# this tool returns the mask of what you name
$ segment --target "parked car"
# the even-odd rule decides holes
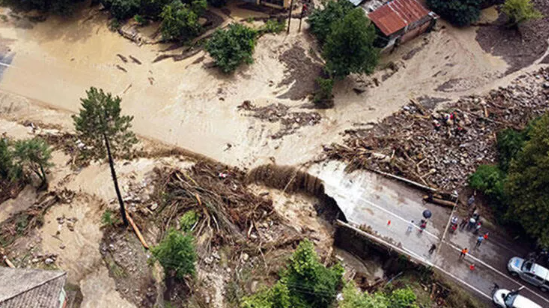
[[[544,267],[533,262],[528,260],[528,261],[518,257],[514,257],[509,260],[507,267],[510,274],[515,277],[519,277],[523,280],[531,284],[540,288],[544,292],[549,292],[549,270]]]
[[[541,306],[535,303],[529,299],[519,294],[518,295],[518,291],[511,291],[504,289],[498,289],[493,293],[492,298],[493,302],[497,307],[506,308],[542,308]]]

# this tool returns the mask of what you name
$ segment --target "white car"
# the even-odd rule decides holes
[[[523,280],[535,286],[539,287],[541,291],[545,292],[549,292],[549,270],[531,261],[525,260],[518,257],[514,257],[509,260],[507,267],[510,274],[515,277],[519,277]]]
[[[492,298],[493,302],[497,307],[506,308],[542,308],[541,306],[535,303],[529,299],[519,294],[518,295],[518,291],[511,292],[511,291],[504,289],[499,289],[494,292]]]

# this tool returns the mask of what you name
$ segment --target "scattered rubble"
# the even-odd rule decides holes
[[[273,123],[280,122],[281,128],[279,131],[271,136],[272,139],[279,139],[287,135],[294,134],[301,126],[313,126],[320,123],[321,117],[319,113],[315,112],[290,112],[290,107],[279,103],[277,104],[272,104],[262,107],[257,107],[247,100],[237,107],[240,110],[250,111],[249,116],[250,116]]]
[[[400,175],[415,181],[447,191],[451,191],[461,187],[466,183],[467,178],[479,164],[496,162],[496,150],[494,146],[497,131],[507,128],[523,129],[530,120],[549,110],[549,90],[543,86],[549,82],[549,69],[544,68],[535,73],[521,75],[507,87],[491,91],[489,95],[482,97],[471,96],[462,98],[456,102],[438,110],[429,109],[414,101],[396,113],[370,128],[345,131],[347,138],[343,144],[334,144],[324,147],[327,158],[348,161],[348,170],[363,169],[373,169]]]

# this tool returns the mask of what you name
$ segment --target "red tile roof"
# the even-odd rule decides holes
[[[408,25],[418,21],[429,14],[429,11],[416,0],[394,0],[387,3],[376,10],[368,14],[369,19],[387,36],[393,34]]]

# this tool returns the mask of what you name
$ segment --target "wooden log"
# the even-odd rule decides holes
[[[146,242],[141,233],[139,229],[131,217],[128,212],[126,212],[126,216],[131,225],[135,232],[137,236],[141,242],[145,249],[149,249],[149,247]]]
[[[7,265],[11,268],[15,268],[14,264],[5,256],[3,256],[4,261],[6,264]]]
[[[453,208],[454,207],[456,203],[451,201],[449,201],[434,197],[425,196],[423,197],[425,201],[433,203],[447,207]]]

